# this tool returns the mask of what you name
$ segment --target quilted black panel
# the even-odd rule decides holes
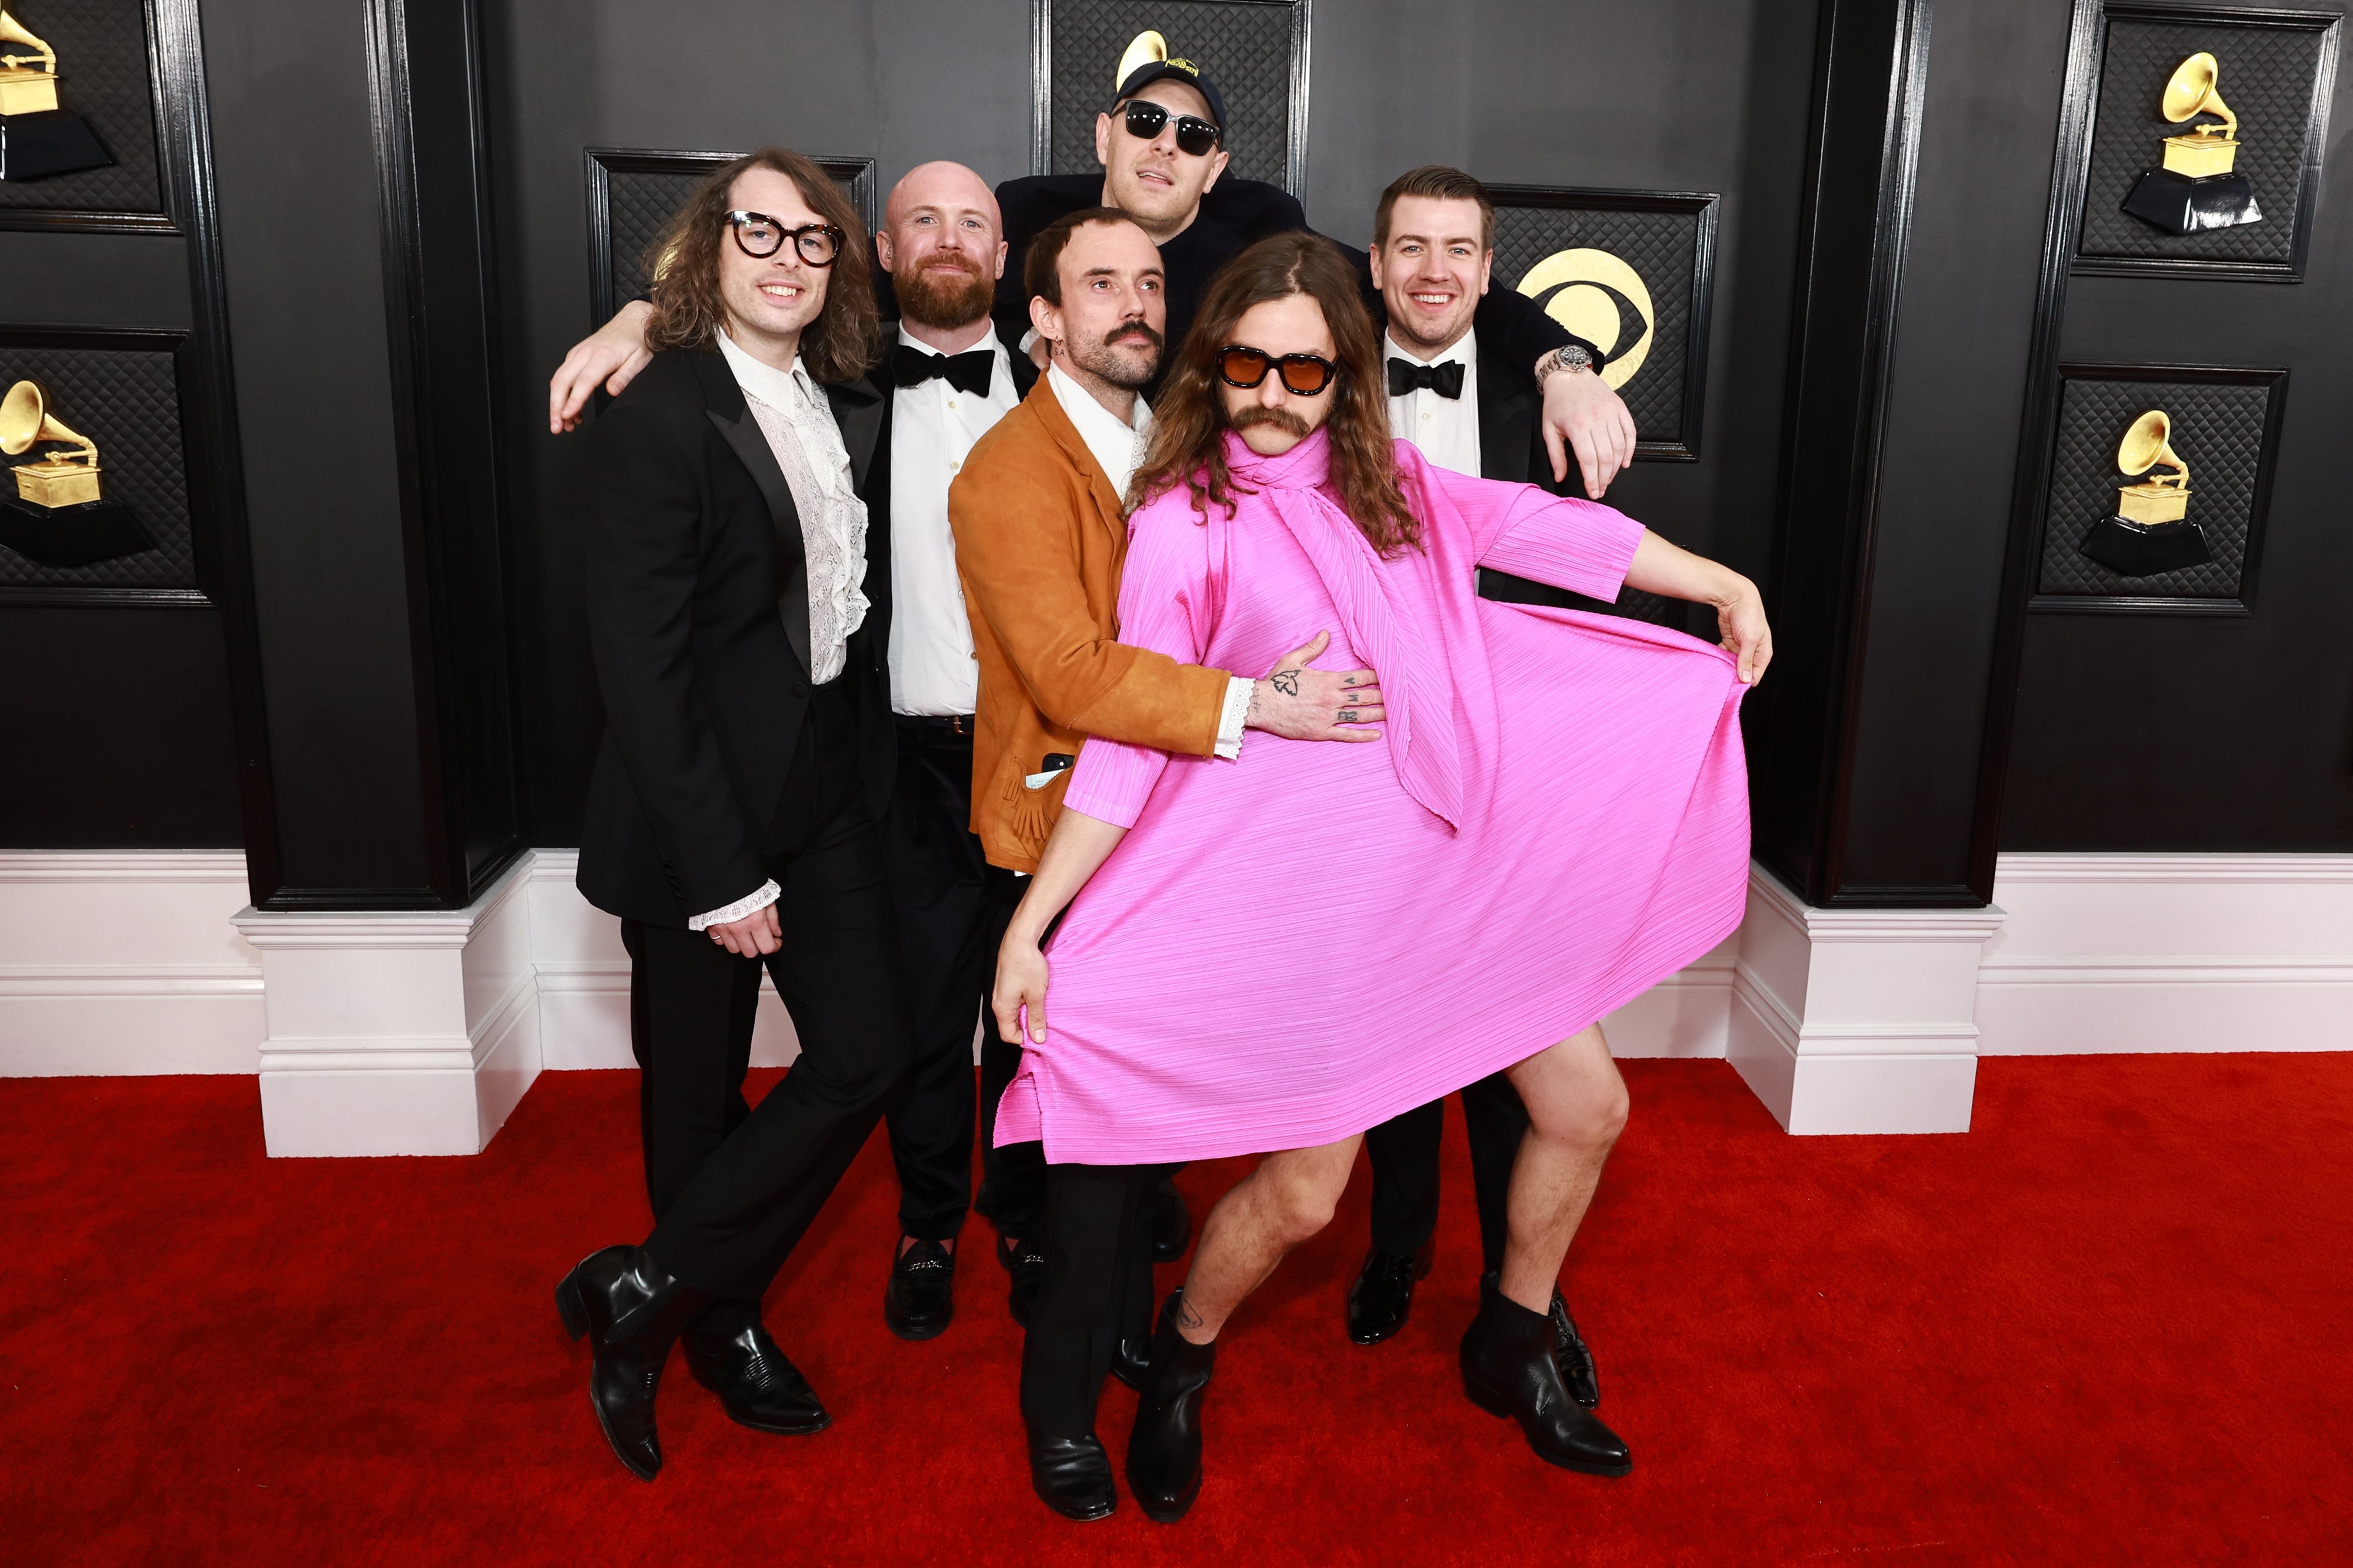
[[[1256,179],[1288,187],[1294,5],[1279,0],[1051,0],[1049,173],[1079,173],[1095,170],[1094,124],[1114,90],[1117,62],[1137,33],[1152,27],[1165,35],[1171,57],[1192,60],[1219,85],[1227,109],[1228,175]]]
[[[50,390],[54,416],[98,444],[105,500],[127,505],[157,544],[155,551],[77,568],[43,568],[0,546],[0,587],[195,588],[197,584],[186,491],[174,354],[167,349],[124,350],[19,346],[0,341],[0,392],[22,378],[39,380]],[[5,461],[11,468],[61,449],[50,447]],[[15,480],[0,479],[13,497]]]
[[[2248,549],[2271,386],[2070,378],[2064,383],[2046,514],[2039,592],[2042,595],[2159,597],[2227,600],[2238,597]],[[2148,409],[2163,409],[2172,419],[2170,444],[2189,470],[2190,497],[2187,518],[2202,528],[2214,559],[2205,565],[2147,577],[2121,576],[2080,552],[2079,544],[2094,523],[2117,510],[2117,488],[2129,480],[2115,468],[2116,448],[2134,419]]]
[[[116,163],[109,167],[26,183],[0,182],[0,207],[154,214],[162,212],[142,0],[10,0],[9,12],[28,30],[46,40],[58,54],[59,107],[86,120]],[[11,53],[29,52],[16,45]]]
[[[2094,120],[2079,256],[2281,263],[2291,260],[2304,146],[2325,38],[2332,47],[2334,36],[2310,30],[2116,19],[2109,24]],[[2249,179],[2263,216],[2261,222],[2178,237],[2167,235],[2120,209],[2142,172],[2161,166],[2162,139],[2190,128],[2167,121],[2159,111],[2164,86],[2185,58],[2202,50],[2217,57],[2219,94],[2239,118],[2236,171]]]
[[[1642,279],[1651,295],[1655,315],[1653,342],[1642,364],[1619,391],[1635,422],[1639,439],[1666,441],[1682,440],[1698,214],[1498,206],[1492,286],[1513,289],[1538,261],[1564,248],[1599,248],[1623,259]],[[1619,349],[1630,348],[1641,330],[1630,312]]]
[[[607,174],[608,214],[608,257],[614,305],[645,294],[649,287],[644,266],[645,255],[670,220],[710,171],[699,166],[674,171],[611,170]],[[834,179],[855,206],[860,204],[853,176],[836,171]]]

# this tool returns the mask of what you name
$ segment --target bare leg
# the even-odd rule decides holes
[[[1232,1310],[1271,1274],[1290,1249],[1318,1233],[1329,1222],[1355,1163],[1361,1133],[1324,1146],[1268,1154],[1255,1170],[1221,1197],[1204,1223],[1200,1243],[1183,1290],[1177,1325],[1179,1335],[1195,1345],[1212,1342]]]
[[[1514,1165],[1509,1193],[1508,1235],[1500,1283],[1503,1295],[1532,1312],[1547,1312],[1566,1253],[1595,1192],[1602,1168],[1628,1117],[1629,1095],[1597,1023],[1508,1070],[1528,1110],[1530,1123]]]

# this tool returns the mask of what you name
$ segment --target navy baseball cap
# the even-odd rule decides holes
[[[1223,132],[1226,113],[1221,92],[1216,82],[1189,59],[1169,58],[1145,62],[1132,70],[1117,88],[1112,106],[1113,110],[1155,81],[1170,79],[1195,88],[1206,100],[1211,119]]]

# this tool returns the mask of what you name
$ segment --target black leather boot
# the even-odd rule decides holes
[[[1130,1488],[1143,1511],[1156,1522],[1172,1523],[1181,1520],[1198,1496],[1201,1481],[1201,1410],[1215,1363],[1216,1343],[1195,1345],[1177,1333],[1176,1319],[1182,1295],[1179,1290],[1165,1305],[1153,1341],[1149,1376],[1139,1401],[1124,1465]]]
[[[761,1321],[756,1303],[723,1300],[712,1304],[685,1328],[681,1337],[687,1363],[695,1380],[717,1394],[731,1419],[751,1429],[779,1435],[808,1435],[826,1429],[831,1420],[805,1378],[784,1355]]]
[[[954,1317],[955,1253],[936,1240],[919,1240],[894,1258],[887,1287],[884,1305],[886,1323],[894,1335],[907,1341],[925,1341],[944,1331]]]
[[[1149,1217],[1153,1262],[1168,1263],[1182,1257],[1190,1239],[1191,1218],[1187,1204],[1176,1186],[1173,1176],[1165,1176],[1157,1184]]]
[[[1033,1431],[1029,1434],[1029,1454],[1033,1489],[1054,1510],[1073,1521],[1087,1521],[1108,1517],[1116,1508],[1116,1493],[1107,1452],[1092,1431],[1076,1437],[1043,1437]]]
[[[644,1247],[616,1245],[587,1257],[558,1284],[555,1294],[562,1322],[572,1340],[588,1335],[592,1352],[591,1401],[602,1430],[622,1463],[643,1480],[652,1481],[662,1464],[655,1420],[657,1388],[670,1349],[685,1324],[712,1300],[711,1295],[669,1276]]]
[[[1123,1337],[1116,1343],[1110,1369],[1113,1376],[1128,1387],[1140,1393],[1145,1388],[1151,1371],[1151,1341]]]
[[[1430,1250],[1427,1246],[1403,1258],[1370,1249],[1346,1298],[1346,1326],[1351,1342],[1365,1345],[1379,1343],[1400,1331],[1409,1319],[1415,1284],[1428,1275],[1431,1267]]]
[[[1568,1396],[1554,1358],[1554,1324],[1548,1313],[1533,1312],[1501,1294],[1496,1275],[1482,1279],[1482,1308],[1461,1342],[1460,1359],[1466,1394],[1472,1403],[1494,1415],[1514,1417],[1538,1457],[1556,1466],[1597,1476],[1624,1476],[1632,1468],[1630,1450],[1620,1438]]]
[[[1552,1298],[1550,1314],[1553,1334],[1553,1356],[1567,1391],[1577,1405],[1590,1410],[1599,1405],[1598,1370],[1592,1354],[1556,1289]]]

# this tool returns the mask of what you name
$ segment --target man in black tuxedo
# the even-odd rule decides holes
[[[991,331],[990,303],[1008,256],[996,200],[978,174],[958,163],[932,162],[911,170],[891,192],[876,246],[900,309],[894,341],[871,376],[884,395],[884,418],[870,484],[869,598],[886,591],[892,611],[887,641],[895,773],[882,839],[902,936],[916,1035],[915,1070],[887,1114],[901,1192],[900,1233],[884,1297],[885,1323],[901,1338],[923,1341],[950,1323],[958,1233],[972,1201],[970,1176],[976,1110],[972,1044],[1008,919],[1021,892],[1014,873],[991,865],[970,826],[978,668],[948,520],[948,488],[976,441],[1026,395],[1039,374],[1026,356],[1008,354]],[[984,1142],[984,1201],[1000,1229],[999,1256],[1019,1281],[1043,1267],[1034,1242],[1039,1216],[1024,1194],[1037,1184],[1008,1173],[992,1139]]]
[[[1386,366],[1392,434],[1416,442],[1431,463],[1468,474],[1537,485],[1559,494],[1538,427],[1541,396],[1535,380],[1512,354],[1499,353],[1482,338],[1473,321],[1477,303],[1489,293],[1493,209],[1483,185],[1462,171],[1434,165],[1409,171],[1384,191],[1377,214],[1370,267],[1387,304]],[[1346,1300],[1349,1337],[1362,1345],[1382,1342],[1405,1326],[1416,1282],[1427,1273],[1438,1208],[1442,1100],[1399,1116],[1367,1131],[1366,1146],[1374,1175],[1370,1249]],[[1528,1117],[1506,1077],[1497,1073],[1461,1090],[1486,1273],[1502,1268],[1511,1171]],[[1557,1290],[1552,1307],[1556,1360],[1571,1397],[1590,1409],[1599,1399],[1594,1361]],[[1482,571],[1481,594],[1493,600],[1607,610],[1599,601],[1504,574]]]
[[[872,464],[885,407],[862,374],[881,340],[857,216],[828,177],[806,157],[771,148],[718,170],[673,220],[655,294],[651,363],[596,422],[586,564],[590,636],[608,723],[591,784],[576,879],[584,897],[619,918],[631,961],[632,1045],[642,1069],[641,1129],[652,1234],[590,1255],[558,1285],[557,1302],[568,1332],[592,1337],[592,1405],[623,1464],[650,1480],[662,1462],[654,1418],[657,1385],[673,1342],[683,1335],[689,1369],[741,1424],[770,1433],[811,1434],[830,1419],[760,1321],[767,1286],[862,1144],[914,1055],[902,964],[878,821],[895,763],[884,698],[890,600],[866,595],[868,514],[857,489]],[[742,1093],[763,963],[795,1022],[802,1050],[789,1075],[751,1111]]]

